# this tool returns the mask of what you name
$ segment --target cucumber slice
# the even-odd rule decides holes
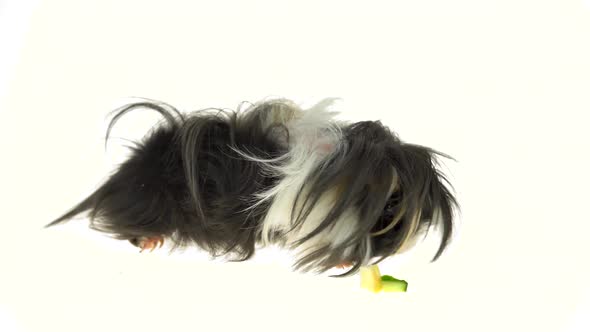
[[[406,281],[392,278],[396,280],[383,280],[383,278],[382,277],[381,290],[384,292],[407,292],[407,288],[408,284]]]
[[[361,287],[373,292],[377,293],[381,291],[386,292],[406,292],[408,283],[404,280],[397,279],[389,275],[385,275],[381,276],[379,269],[376,264],[371,266],[360,267],[361,281]]]
[[[389,275],[382,275],[381,278],[382,281],[396,281],[400,282],[404,280],[398,279],[397,279]]]

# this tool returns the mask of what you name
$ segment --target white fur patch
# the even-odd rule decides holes
[[[344,149],[340,127],[335,119],[337,113],[328,110],[333,100],[325,100],[306,110],[290,114],[288,122],[284,123],[289,133],[288,147],[289,151],[285,157],[287,161],[276,167],[275,161],[254,159],[258,162],[264,163],[270,171],[281,176],[282,180],[274,187],[267,191],[258,194],[259,204],[265,201],[273,200],[260,230],[263,244],[269,244],[273,241],[272,236],[276,231],[286,235],[280,241],[287,246],[293,244],[317,228],[330,212],[335,202],[336,196],[335,192],[328,192],[321,197],[304,221],[294,229],[291,221],[292,212],[296,217],[300,211],[300,204],[295,208],[295,201],[297,194],[304,185],[308,178],[321,162],[340,149]],[[331,246],[336,246],[342,243],[353,233],[359,222],[357,212],[351,208],[344,212],[338,221],[301,245],[296,250],[298,256],[326,245]],[[300,199],[307,197],[304,192]]]

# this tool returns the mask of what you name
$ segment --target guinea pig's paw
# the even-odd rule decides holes
[[[132,244],[140,248],[140,252],[143,252],[144,250],[148,250],[151,252],[157,248],[161,248],[164,242],[164,238],[161,236],[151,236],[149,237],[140,237],[129,240]]]

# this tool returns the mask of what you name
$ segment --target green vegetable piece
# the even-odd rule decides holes
[[[397,279],[391,276],[387,275],[383,275],[381,278],[382,284],[382,291],[387,292],[406,292],[408,283],[406,281]]]
[[[402,281],[404,280],[397,279],[389,275],[382,275],[381,278],[382,281]]]

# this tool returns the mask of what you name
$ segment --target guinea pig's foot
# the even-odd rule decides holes
[[[130,240],[131,243],[140,248],[140,252],[143,252],[144,250],[148,250],[151,252],[157,248],[161,248],[164,242],[164,238],[161,236],[152,236],[150,237],[141,237]]]

